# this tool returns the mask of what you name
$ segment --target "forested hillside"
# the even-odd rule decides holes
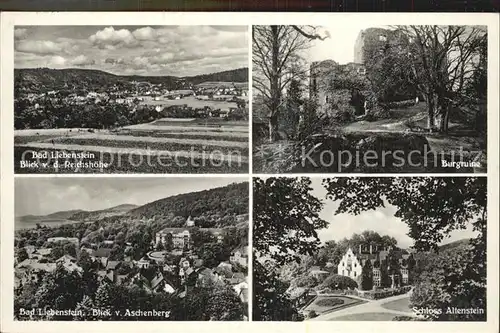
[[[163,84],[171,89],[182,88],[183,84],[198,84],[207,81],[248,82],[248,68],[243,68],[227,71],[200,75],[188,77],[162,76],[128,76],[116,75],[100,70],[71,68],[67,69],[31,68],[14,70],[16,91],[35,92],[43,92],[53,90],[62,90],[66,89],[73,90],[107,91],[108,87],[119,86],[125,87],[134,81],[143,82],[148,82],[152,84]]]
[[[137,219],[146,219],[165,220],[166,224],[173,227],[182,225],[187,217],[191,216],[195,221],[197,225],[204,227],[220,227],[236,224],[235,216],[239,215],[248,214],[248,182],[236,183],[224,187],[178,195],[158,200],[129,211],[126,215]]]

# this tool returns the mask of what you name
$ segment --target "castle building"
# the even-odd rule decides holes
[[[387,45],[400,46],[406,41],[404,35],[395,30],[379,28],[368,28],[360,31],[354,45],[354,62],[360,64],[365,64],[368,57],[372,56],[378,52],[382,51]]]
[[[409,280],[408,263],[410,255],[407,251],[395,249],[390,247],[380,250],[378,246],[374,245],[368,245],[366,246],[361,245],[356,249],[348,248],[346,252],[340,261],[337,268],[339,275],[350,277],[354,280],[358,280],[362,274],[363,267],[369,260],[372,268],[372,280],[374,286],[382,287],[382,275],[380,263],[384,262],[388,264],[397,263],[396,270],[389,268],[389,277],[391,281],[391,287],[396,287],[408,284]]]
[[[160,243],[165,245],[168,235],[170,234],[172,238],[172,244],[174,249],[190,249],[191,243],[191,235],[188,229],[182,228],[166,228],[156,233],[155,242],[155,247]]]

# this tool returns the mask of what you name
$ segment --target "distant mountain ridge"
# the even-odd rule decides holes
[[[60,211],[56,212],[46,215],[29,215],[19,216],[15,218],[25,221],[45,220],[49,220],[68,219],[72,216],[78,213],[82,212],[82,210],[78,209],[76,210]]]
[[[103,89],[107,86],[115,85],[127,85],[134,81],[147,82],[153,84],[164,84],[174,87],[183,83],[189,83],[194,85],[208,81],[243,82],[248,82],[248,68],[241,68],[225,71],[199,75],[182,77],[178,76],[150,76],[128,75],[117,75],[102,70],[73,68],[61,69],[39,68],[19,68],[14,70],[14,80],[16,89],[22,89],[30,91],[37,90],[57,90],[66,88],[83,89]]]
[[[90,221],[99,220],[106,217],[117,216],[122,215],[133,209],[134,209],[140,206],[129,204],[124,204],[101,210],[91,211],[81,211],[72,215],[67,219],[78,221]]]

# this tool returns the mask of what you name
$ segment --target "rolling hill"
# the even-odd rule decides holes
[[[21,90],[25,92],[42,92],[65,89],[85,90],[106,91],[107,87],[115,85],[121,86],[125,86],[129,85],[133,82],[147,82],[153,84],[163,84],[174,89],[179,88],[186,84],[197,84],[208,81],[248,82],[248,68],[241,68],[233,70],[187,77],[165,76],[139,76],[135,75],[129,76],[121,75],[117,75],[100,70],[90,69],[79,69],[75,68],[61,69],[37,68],[14,69],[15,87],[17,91]]]
[[[70,220],[79,221],[92,221],[99,220],[106,217],[119,216],[124,214],[133,209],[138,207],[137,205],[125,204],[120,205],[116,206],[106,209],[93,211],[81,211],[69,217]]]
[[[170,215],[186,217],[191,216],[194,218],[200,216],[218,215],[220,216],[248,214],[248,199],[249,185],[247,181],[243,183],[234,183],[229,185],[208,190],[177,195],[158,200],[139,207],[128,212],[126,215],[140,219],[144,218],[147,219],[161,217]]]
[[[68,219],[72,216],[81,212],[83,211],[81,210],[70,210],[66,211],[60,211],[56,212],[46,215],[28,215],[16,217],[18,220],[27,222],[30,221],[36,221],[34,222],[41,221],[62,220]]]

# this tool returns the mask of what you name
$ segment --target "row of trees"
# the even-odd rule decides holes
[[[38,107],[26,99],[20,99],[15,101],[14,108],[14,123],[15,129],[19,129],[74,128],[78,127],[103,129],[126,126],[132,124],[136,124],[150,122],[161,117],[161,114],[156,111],[153,106],[143,105],[128,106],[123,104],[109,103],[66,104],[62,100],[58,101],[47,98],[43,100],[37,101]]]

